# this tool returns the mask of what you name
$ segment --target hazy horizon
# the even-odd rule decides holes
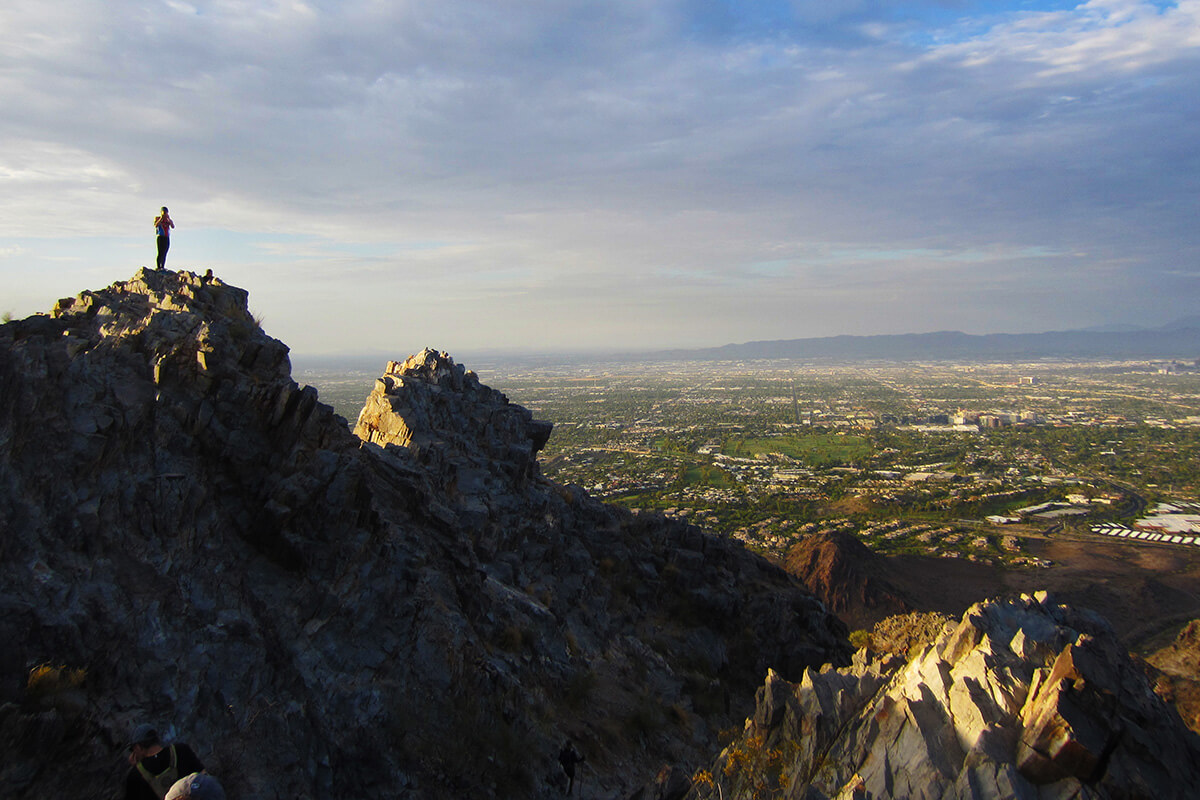
[[[246,289],[268,332],[299,352],[317,355],[377,346],[381,350],[610,352],[712,347],[753,341],[930,332],[1027,333],[1127,324],[1151,328],[1193,312],[1200,295],[1199,201],[1200,1],[919,0],[899,7],[876,0],[625,0],[560,2],[231,0],[9,2],[0,11],[0,188],[0,310],[21,317],[51,308],[55,299],[127,279],[154,260],[152,217],[166,204],[177,222],[167,267],[204,271]]]

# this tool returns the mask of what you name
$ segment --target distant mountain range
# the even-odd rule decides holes
[[[675,360],[809,359],[834,360],[988,360],[993,361],[1058,358],[1105,359],[1200,359],[1200,315],[1174,321],[1156,329],[1141,329],[1128,326],[1025,334],[997,334],[975,335],[954,331],[913,334],[828,337],[748,342],[701,349],[678,349],[654,352],[647,357]]]
[[[744,342],[716,347],[629,352],[586,352],[569,353],[481,351],[454,355],[478,370],[488,371],[500,363],[506,366],[621,361],[791,359],[837,361],[925,361],[938,360],[1003,361],[1049,359],[1103,359],[1200,360],[1200,314],[1178,319],[1155,329],[1126,325],[1109,325],[1077,330],[1023,334],[969,334],[958,331],[864,336],[841,335],[828,337]],[[316,355],[292,352],[292,363],[298,371],[315,370],[360,371],[374,377],[387,361],[400,356],[396,352],[375,351]]]

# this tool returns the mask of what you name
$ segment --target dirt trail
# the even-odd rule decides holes
[[[957,615],[974,602],[1000,594],[1049,590],[1062,601],[1094,610],[1106,617],[1129,648],[1135,650],[1176,631],[1192,618],[1200,617],[1200,553],[1179,547],[1117,543],[1102,538],[1077,535],[1027,539],[1029,554],[1054,562],[1050,568],[1012,568],[984,565],[962,560],[911,556],[889,557],[888,578],[911,598],[915,607]]]

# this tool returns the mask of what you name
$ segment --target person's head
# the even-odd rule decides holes
[[[130,752],[133,760],[140,760],[162,746],[160,738],[156,728],[152,725],[142,723],[134,729],[130,739]]]
[[[200,772],[189,775],[175,782],[165,796],[164,800],[181,800],[186,797],[195,800],[225,800],[225,794],[221,785],[217,779],[207,773]]]
[[[164,207],[161,208],[161,213],[166,216],[169,212],[168,213],[168,208],[164,206]]]

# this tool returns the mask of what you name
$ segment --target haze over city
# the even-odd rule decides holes
[[[98,289],[154,263],[153,217],[166,204],[176,222],[167,267],[213,272],[246,290],[267,331],[301,354],[386,349],[400,357],[428,345],[455,351],[704,347],[751,340],[929,331],[1030,332],[1115,323],[1153,326],[1194,312],[1200,294],[1197,220],[1200,0],[1056,2],[737,2],[716,0],[486,3],[463,0],[132,2],[6,0],[0,13],[0,310],[22,318],[86,287]]]

